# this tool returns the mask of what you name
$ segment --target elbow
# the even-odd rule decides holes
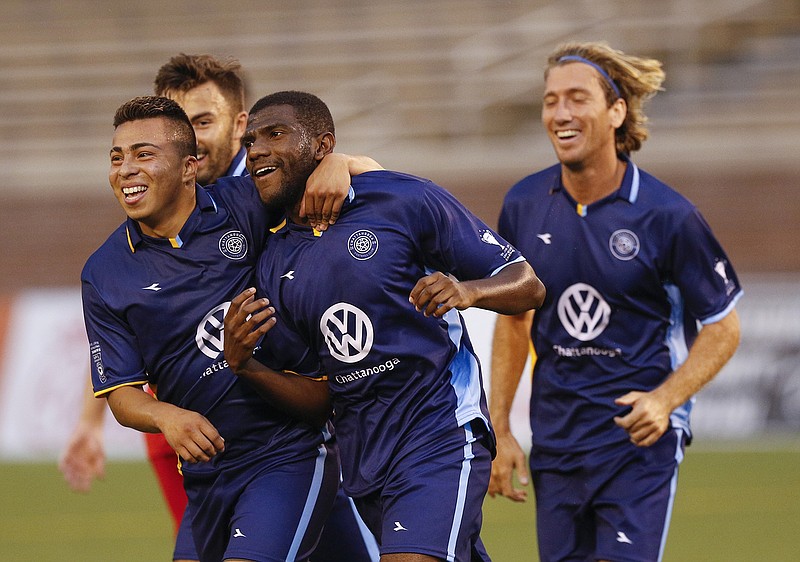
[[[532,282],[531,295],[531,305],[529,309],[539,309],[544,303],[546,295],[546,289],[543,283],[534,273],[534,278]]]
[[[521,285],[521,289],[519,292],[520,297],[516,310],[510,311],[509,314],[519,314],[531,310],[538,309],[543,305],[546,294],[546,288],[542,282],[535,273],[531,266],[526,263],[526,274]]]

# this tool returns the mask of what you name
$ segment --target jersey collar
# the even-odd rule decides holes
[[[227,176],[248,176],[249,174],[246,168],[246,150],[243,146],[236,155],[224,175]]]
[[[175,248],[181,248],[195,230],[199,227],[201,222],[200,218],[202,213],[218,213],[218,208],[210,193],[206,190],[198,185],[195,186],[196,196],[196,205],[190,216],[181,229],[177,237],[168,239],[156,238],[143,235],[139,226],[135,220],[128,218],[126,220],[126,232],[128,245],[131,252],[134,254],[139,245],[147,241],[156,245]]]
[[[283,219],[274,227],[269,228],[270,232],[274,234],[286,231],[310,232],[314,237],[318,237],[322,236],[323,232],[303,225],[300,225],[288,220],[288,216],[284,215]],[[353,203],[355,199],[355,192],[351,184],[349,188],[348,194],[343,204],[342,213],[346,210],[345,209]]]
[[[613,199],[621,199],[626,201],[631,204],[634,204],[638,198],[640,185],[640,173],[638,168],[630,159],[627,155],[622,154],[619,157],[627,164],[625,173],[620,186],[616,191],[592,205],[605,201],[609,201]],[[553,186],[550,192],[552,194],[559,191],[563,192],[565,196],[572,200],[567,191],[564,189],[561,175],[559,172],[554,179]],[[586,216],[586,207],[576,203],[579,216]]]

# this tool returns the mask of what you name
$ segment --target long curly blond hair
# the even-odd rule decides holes
[[[612,48],[605,42],[569,42],[558,46],[548,58],[545,74],[545,80],[551,68],[565,64],[571,61],[559,61],[564,56],[579,56],[600,66],[615,83],[627,105],[627,114],[623,123],[615,132],[617,152],[627,154],[639,150],[649,135],[646,125],[648,120],[643,111],[644,102],[654,96],[661,88],[665,75],[660,61],[628,55]],[[609,107],[618,98],[612,86],[602,79],[601,84],[605,90]]]

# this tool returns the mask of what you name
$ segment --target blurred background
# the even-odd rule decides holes
[[[694,422],[699,446],[756,449],[775,447],[800,451],[800,55],[800,2],[796,0],[418,0],[176,1],[3,0],[0,35],[0,237],[4,265],[0,270],[0,463],[54,462],[76,419],[88,363],[80,305],[79,274],[85,260],[124,218],[106,180],[114,109],[135,95],[151,94],[155,71],[175,53],[207,53],[241,60],[249,86],[249,103],[277,89],[313,91],[329,104],[337,124],[337,151],[371,155],[386,167],[429,177],[450,190],[474,212],[494,227],[505,191],[523,176],[556,162],[539,120],[544,61],[555,45],[568,40],[604,40],[623,51],[664,61],[666,86],[646,107],[652,136],[633,159],[696,203],[727,250],[744,283],[745,296],[739,303],[744,338],[737,356],[699,397]],[[108,420],[108,447],[112,459],[141,459],[141,438]],[[480,353],[488,358],[492,319],[479,313],[470,317]],[[519,437],[526,439],[524,395],[517,406]],[[791,489],[796,496],[800,485],[795,477]]]

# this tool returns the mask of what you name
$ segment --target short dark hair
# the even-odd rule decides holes
[[[130,100],[118,108],[115,114],[113,124],[115,129],[124,123],[139,120],[157,118],[165,118],[174,124],[176,133],[175,140],[182,157],[189,155],[196,156],[196,139],[194,130],[188,117],[185,112],[178,103],[168,98],[159,96],[140,96]]]
[[[165,96],[173,92],[185,92],[207,82],[212,82],[217,85],[234,113],[238,113],[245,110],[245,88],[241,64],[235,59],[220,60],[208,54],[192,55],[181,53],[172,58],[160,68],[154,81],[155,95]]]
[[[251,107],[249,114],[253,115],[267,107],[281,105],[289,105],[293,108],[299,121],[307,131],[313,135],[317,135],[327,132],[335,135],[334,121],[328,107],[321,99],[314,95],[306,92],[292,91],[281,91],[262,97]]]

